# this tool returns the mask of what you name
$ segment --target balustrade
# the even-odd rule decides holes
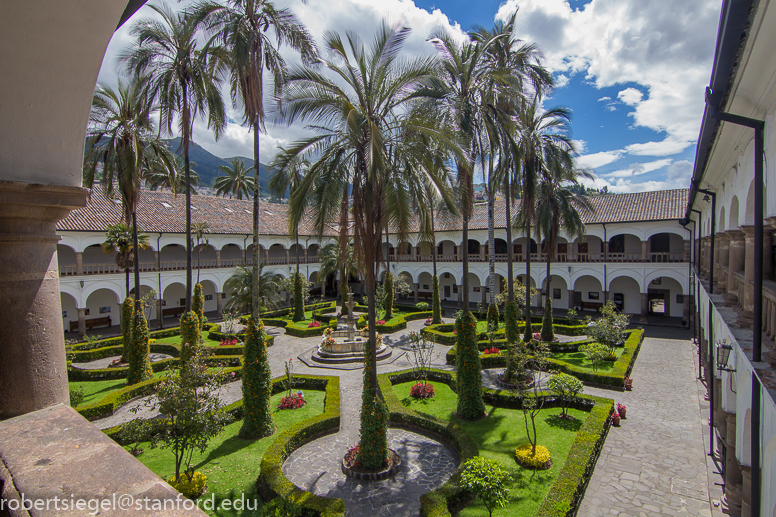
[[[776,335],[776,283],[772,281],[764,280],[763,284],[763,330],[767,336],[773,339]]]

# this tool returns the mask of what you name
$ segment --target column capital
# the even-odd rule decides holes
[[[729,240],[734,241],[740,241],[744,239],[745,235],[746,234],[742,231],[737,229],[730,229],[732,230],[727,230],[725,233],[729,236]]]
[[[772,217],[769,217],[764,220],[773,228],[776,228],[776,216]]]
[[[725,232],[719,232],[715,234],[716,239],[723,240],[727,240],[731,237]]]

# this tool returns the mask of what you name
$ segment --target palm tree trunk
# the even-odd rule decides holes
[[[129,268],[125,268],[125,279],[126,297],[130,297],[130,287],[129,289],[130,281],[129,282],[130,275],[130,270]]]
[[[495,290],[495,206],[495,196],[490,188],[490,192],[488,203],[488,241],[489,263],[489,277],[488,281],[489,293],[488,300],[490,305],[494,304]]]
[[[134,272],[135,294],[135,313],[141,309],[140,302],[140,286],[139,263],[139,248],[137,228],[136,212],[133,210],[132,214],[134,258]]]
[[[531,303],[530,294],[531,272],[531,235],[530,212],[528,207],[523,207],[526,212],[526,254],[526,280],[525,287],[526,291],[525,298],[525,323],[526,327],[525,336],[531,336]],[[526,203],[525,196],[522,202]]]
[[[191,194],[190,171],[189,149],[190,127],[190,116],[188,103],[187,84],[183,81],[182,88],[182,99],[184,104],[183,111],[183,125],[184,127],[182,136],[183,140],[184,165],[186,192],[186,234],[187,256],[185,309],[188,313],[191,309],[192,279],[192,247],[191,224]]]
[[[546,263],[547,270],[546,289],[545,309],[549,308],[549,302],[551,298],[551,266],[550,253],[548,253]]]
[[[258,117],[254,121],[253,125],[254,137],[254,184],[253,207],[253,264],[252,299],[252,315],[254,322],[258,323],[260,320],[260,283],[259,260],[259,226],[260,208],[259,203],[260,189],[259,156],[259,126]]]
[[[197,283],[201,282],[200,281],[200,273],[201,265],[200,252],[201,254],[200,244],[198,244],[197,247],[197,254],[198,259],[197,266]]]
[[[506,214],[506,235],[508,243],[507,246],[507,279],[508,301],[513,302],[514,300],[513,273],[513,262],[514,258],[512,238],[511,213],[512,195],[510,177],[507,172],[505,180]]]
[[[468,234],[469,216],[464,212],[463,218],[462,243],[462,250],[463,254],[462,261],[462,274],[463,276],[461,286],[463,290],[463,311],[466,316],[469,312],[469,285],[468,274],[469,270],[468,251]]]
[[[433,272],[433,276],[436,277],[437,275],[437,248],[435,235],[434,228],[434,211],[435,207],[433,205],[431,208],[431,216],[432,238],[432,254]]]

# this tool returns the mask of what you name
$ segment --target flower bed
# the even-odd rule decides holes
[[[433,398],[435,394],[435,390],[433,384],[427,383],[416,383],[411,389],[410,393],[413,398],[420,399],[424,399]]]
[[[280,403],[278,406],[278,410],[297,409],[303,407],[306,403],[302,392],[298,392],[282,398]]]

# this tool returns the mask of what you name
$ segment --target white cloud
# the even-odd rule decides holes
[[[691,144],[684,140],[680,140],[671,137],[667,137],[662,141],[656,141],[643,143],[629,144],[625,149],[630,154],[648,156],[670,156],[681,152]]]
[[[603,174],[600,176],[607,178],[623,178],[637,176],[661,169],[671,164],[674,160],[670,159],[663,159],[645,163],[637,163],[629,165],[628,168],[615,171]]]
[[[600,102],[604,101],[602,102],[610,101],[612,100],[611,97],[607,96],[604,96],[597,100]]]
[[[623,90],[618,93],[618,99],[624,103],[631,106],[636,106],[641,102],[643,95],[641,91],[637,89],[631,87]]]
[[[620,159],[624,153],[621,151],[606,151],[580,156],[576,158],[577,167],[593,169],[612,163]]]
[[[561,88],[565,87],[568,83],[569,82],[569,78],[567,75],[563,74],[559,74],[555,79],[555,87],[557,88]]]
[[[585,151],[587,147],[587,142],[584,140],[572,140],[572,143],[577,154],[583,154]]]
[[[636,83],[640,88],[625,88],[618,96],[620,100],[635,107],[633,113],[634,125],[666,133],[666,139],[661,145],[639,144],[632,148],[636,154],[660,156],[677,153],[696,142],[704,101],[704,89],[707,84],[713,56],[714,42],[719,14],[719,3],[715,0],[699,0],[694,2],[619,0],[592,0],[580,9],[573,8],[567,0],[508,0],[499,9],[497,18],[503,20],[520,6],[516,21],[520,35],[523,39],[537,43],[542,49],[553,72],[567,74],[584,73],[586,80],[599,88]],[[615,106],[607,105],[606,110],[615,111]],[[605,97],[599,100],[607,103],[612,100]]]

